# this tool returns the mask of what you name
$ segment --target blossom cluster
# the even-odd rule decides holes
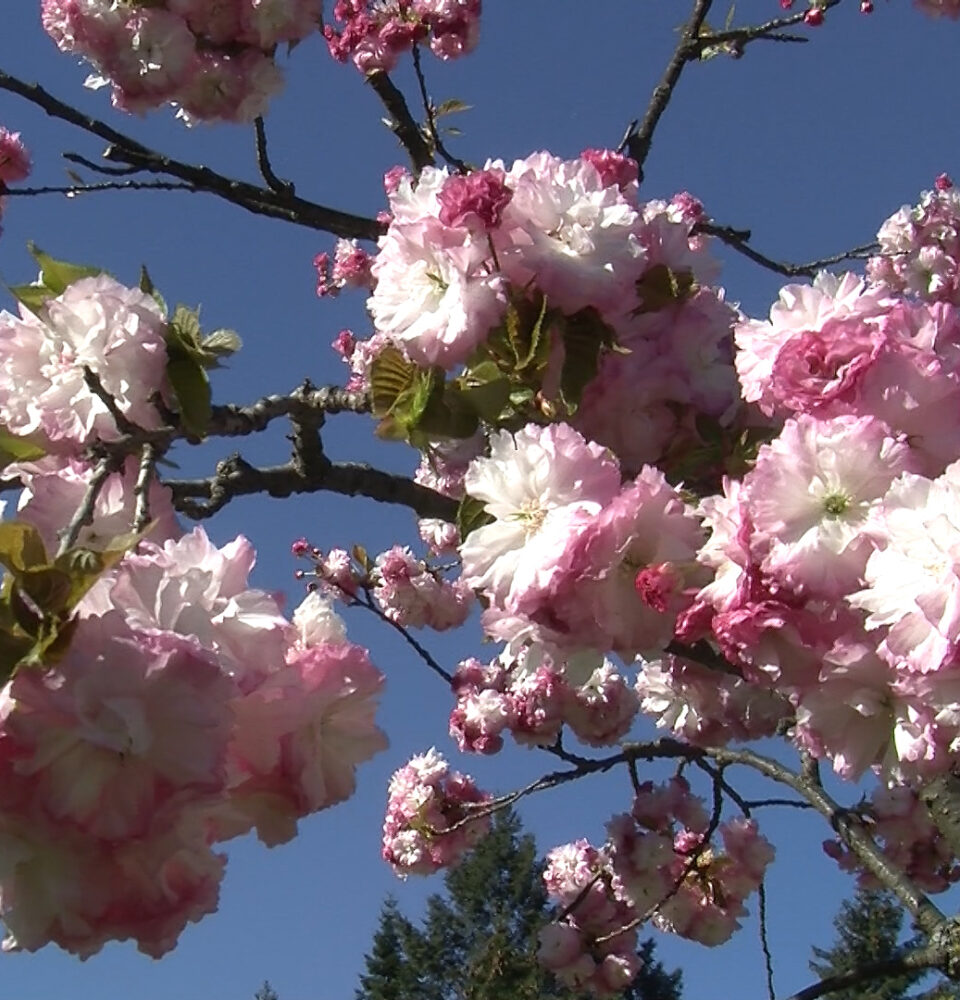
[[[934,189],[923,193],[918,206],[904,206],[883,224],[877,236],[881,253],[867,261],[867,273],[872,281],[882,283],[899,292],[911,294],[932,302],[948,302],[960,306],[960,193],[949,176],[942,174],[936,180]],[[960,18],[960,5],[956,14]]]
[[[309,575],[316,580],[309,585],[348,605],[355,604],[361,591],[365,591],[371,604],[387,620],[403,628],[430,628],[441,631],[461,626],[466,620],[474,604],[474,593],[463,580],[446,580],[438,569],[415,557],[409,548],[396,545],[370,561],[363,551],[358,559],[342,549],[333,549],[325,553],[302,539],[294,543],[292,549],[294,556],[308,558],[313,566],[312,572],[297,570],[297,578],[302,579]]]
[[[491,437],[489,455],[472,461],[465,478],[467,495],[483,503],[491,522],[473,530],[460,546],[463,578],[486,597],[485,630],[516,648],[533,641],[559,654],[586,648],[630,658],[645,651],[658,650],[671,640],[677,616],[688,604],[692,588],[704,578],[695,556],[705,538],[695,513],[658,469],[645,465],[636,477],[621,484],[622,471],[612,454],[565,424],[528,425],[512,435],[503,431]]]
[[[582,742],[592,746],[612,745],[628,732],[639,709],[637,696],[612,661],[602,660],[598,666],[595,657],[587,655],[570,660],[555,660],[539,650],[526,648],[512,663],[497,659],[486,665],[473,658],[462,662],[454,675],[452,685],[457,701],[450,717],[450,733],[461,751],[491,754],[502,749],[504,731],[510,732],[518,743],[528,746],[553,746],[565,723]]]
[[[265,111],[270,98],[282,88],[283,79],[274,57],[278,45],[297,43],[320,28],[322,0],[227,0],[211,4],[208,0],[161,0],[157,2],[120,3],[115,0],[41,0],[42,25],[62,51],[76,53],[94,66],[96,72],[87,79],[87,87],[110,86],[113,105],[135,114],[173,103],[184,122],[214,121],[249,122]]]
[[[922,891],[934,893],[941,892],[960,880],[960,864],[931,818],[929,812],[913,789],[902,786],[876,788],[869,801],[857,808],[857,818],[868,828],[890,862]],[[829,840],[823,844],[825,852],[836,860],[842,869],[856,873],[859,886],[866,889],[877,888],[879,884],[874,876],[863,870],[857,858],[839,840]]]
[[[383,831],[382,857],[402,876],[409,874],[429,874],[453,864],[488,832],[491,823],[487,814],[470,815],[489,800],[489,796],[479,790],[471,779],[450,769],[449,763],[432,747],[427,753],[414,757],[391,777],[389,795]]]
[[[444,60],[467,54],[477,45],[482,0],[377,0],[336,0],[333,9],[333,18],[341,27],[326,24],[323,30],[331,55],[340,62],[351,60],[360,71],[366,74],[393,69],[399,56],[419,44],[426,44],[435,55]]]
[[[105,274],[73,281],[62,293],[31,309],[21,304],[19,317],[0,311],[0,421],[12,434],[35,437],[47,451],[77,455],[94,440],[111,441],[122,433],[104,396],[91,385],[90,374],[96,377],[102,390],[125,419],[143,429],[155,429],[164,423],[157,403],[170,395],[166,377],[166,315],[154,299],[138,289],[130,289]]]
[[[94,470],[91,449],[164,425],[172,398],[167,379],[168,318],[152,296],[102,275],[77,278],[55,296],[49,286],[72,268],[37,254],[45,269],[18,316],[0,313],[0,419],[11,446],[28,455],[3,470],[21,482],[16,525],[7,524],[4,599],[20,609],[2,627],[12,654],[21,638],[54,637],[6,666],[0,697],[0,913],[8,933],[3,948],[34,950],[51,942],[84,957],[110,940],[131,939],[155,957],[171,949],[185,925],[215,910],[225,861],[215,845],[254,829],[268,846],[292,839],[300,818],[344,800],[355,791],[355,767],[387,745],[373,718],[383,677],[370,663],[366,650],[346,640],[344,625],[323,596],[310,593],[288,620],[277,596],[248,586],[255,551],[243,536],[218,549],[200,527],[185,534],[173,510],[169,490],[144,471],[136,453]],[[31,589],[34,578],[51,581],[43,591]]]
[[[747,913],[743,902],[758,889],[774,853],[770,844],[759,834],[754,821],[742,818],[716,825],[683,778],[675,778],[663,786],[647,782],[638,789],[631,813],[614,817],[607,825],[609,839],[601,850],[583,840],[556,848],[548,853],[544,881],[549,895],[566,915],[541,931],[538,959],[568,986],[602,996],[619,993],[639,972],[636,952],[637,918],[651,918],[657,927],[713,947],[727,941]],[[715,827],[723,843],[723,851],[710,842]]]
[[[702,421],[730,428],[740,410],[729,335],[737,315],[718,290],[705,285],[717,271],[696,228],[706,217],[700,202],[684,192],[667,201],[639,201],[636,163],[612,151],[588,150],[573,161],[538,152],[508,167],[497,160],[465,176],[427,167],[416,180],[405,174],[389,177],[390,224],[372,266],[374,289],[367,303],[376,334],[365,348],[351,341],[351,368],[361,374],[356,352],[363,349],[366,364],[371,354],[392,343],[418,366],[439,366],[452,373],[472,364],[477,350],[515,316],[542,313],[544,355],[529,416],[565,412],[588,438],[614,449],[624,467],[635,474],[646,463],[675,463],[703,444]],[[575,331],[586,327],[615,339],[619,349],[602,353],[579,401],[569,399],[568,374],[577,345]]]
[[[417,185],[403,176],[391,179],[391,224],[371,269],[376,284],[368,303],[376,333],[362,361],[351,343],[355,377],[376,379],[376,350],[392,344],[411,364],[454,373],[453,385],[473,385],[489,346],[529,315],[529,295],[568,318],[590,308],[613,333],[586,380],[579,408],[549,407],[564,361],[556,334],[539,386],[539,419],[487,416],[470,438],[427,445],[417,480],[465,503],[459,526],[421,525],[425,540],[444,552],[456,545],[463,581],[483,599],[483,631],[504,648],[491,662],[463,661],[454,676],[450,732],[460,749],[488,754],[501,750],[507,732],[524,745],[556,746],[564,726],[590,746],[614,743],[627,734],[639,709],[677,737],[703,747],[787,732],[798,746],[853,781],[872,771],[882,783],[870,816],[884,849],[933,891],[954,881],[955,862],[944,849],[929,851],[933,827],[914,792],[918,784],[949,769],[960,741],[960,693],[955,666],[960,634],[955,608],[960,587],[960,425],[943,414],[960,411],[960,310],[953,299],[958,273],[952,233],[956,195],[943,179],[915,210],[899,213],[880,231],[900,243],[869,263],[868,276],[820,274],[811,285],[787,285],[765,321],[727,312],[722,295],[698,284],[709,271],[694,198],[642,205],[628,160],[595,152],[570,162],[538,154],[507,169],[497,163],[463,177],[426,170]],[[718,825],[726,853],[703,846],[708,821],[665,811],[647,824],[644,807],[612,820],[604,850],[570,848],[586,899],[598,899],[578,926],[573,915],[547,932],[540,959],[572,984],[601,993],[615,991],[631,974],[630,943],[616,932],[638,916],[653,917],[664,928],[711,944],[728,938],[767,861],[768,848],[751,822]],[[623,406],[607,382],[608,367],[638,364],[630,392],[641,399],[648,369],[658,372],[660,392],[673,392],[661,362],[678,354],[689,361],[668,409],[695,427],[712,413],[719,451],[698,450],[690,482],[643,412]],[[665,348],[657,331],[662,321],[681,344],[702,317],[721,309],[695,346]],[[612,658],[637,669],[632,685]],[[605,419],[591,419],[594,390]]]
[[[65,656],[53,666],[18,671],[0,695],[0,765],[5,790],[0,808],[0,912],[9,933],[4,948],[34,950],[50,942],[85,957],[109,940],[133,938],[142,950],[156,957],[173,947],[185,924],[215,910],[225,861],[214,845],[255,828],[262,842],[272,846],[293,838],[299,818],[344,800],[355,791],[355,768],[387,743],[372,718],[382,680],[362,648],[346,641],[341,623],[318,595],[311,595],[286,620],[276,597],[246,584],[255,553],[244,537],[218,549],[199,528],[158,542],[144,542],[94,585],[77,608],[78,621]],[[37,508],[29,497],[19,514],[27,521]],[[168,498],[168,511],[159,520],[172,525]]]

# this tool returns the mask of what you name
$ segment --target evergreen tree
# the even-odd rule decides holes
[[[822,979],[848,972],[868,963],[889,959],[905,953],[918,942],[914,941],[900,942],[904,912],[895,897],[887,891],[858,889],[853,900],[844,901],[834,923],[839,938],[830,949],[813,947],[814,959],[810,963],[811,969]],[[942,979],[932,989],[911,994],[910,989],[928,973],[923,970],[911,973],[889,976],[830,993],[831,1000],[960,1000],[960,988]]]
[[[392,897],[387,899],[381,911],[379,924],[373,940],[371,951],[366,957],[366,974],[360,977],[360,987],[355,991],[357,1000],[369,998],[379,1000],[413,1000],[421,995],[413,964],[407,958],[408,943],[414,928],[399,912],[395,901]]]
[[[355,1000],[576,1000],[576,996],[536,963],[537,931],[551,918],[533,837],[522,832],[519,817],[511,811],[499,812],[490,834],[445,879],[446,895],[435,894],[428,899],[422,927],[416,927],[399,913],[392,899],[386,902]],[[655,958],[653,941],[646,941],[639,950],[645,966],[633,985],[623,995],[624,1000],[679,1000],[681,972],[667,973]]]
[[[253,1000],[279,1000],[279,996],[273,989],[268,980],[265,980],[262,986],[254,994]]]

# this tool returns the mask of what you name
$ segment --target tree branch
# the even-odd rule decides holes
[[[263,493],[276,498],[284,498],[296,494],[326,491],[349,496],[362,496],[381,502],[405,506],[421,517],[452,521],[456,518],[457,503],[405,477],[385,472],[362,463],[330,463],[310,474],[305,474],[294,460],[282,466],[256,468],[236,454],[220,462],[213,477],[195,480],[166,480],[165,484],[172,489],[176,508],[190,518],[204,519],[213,515],[233,499],[241,496]]]
[[[389,114],[391,119],[387,124],[407,153],[411,161],[415,174],[419,175],[423,168],[434,164],[434,157],[429,145],[423,135],[419,125],[413,118],[403,94],[393,83],[389,76],[383,71],[377,71],[367,76],[367,81],[379,98]]]
[[[655,130],[672,97],[686,64],[699,58],[700,48],[698,41],[700,31],[714,0],[696,0],[693,11],[682,31],[681,38],[667,66],[663,76],[653,93],[642,120],[637,126],[632,122],[617,151],[625,151],[638,163],[641,180],[643,176],[643,166],[651,147]]]
[[[79,184],[67,186],[48,186],[21,188],[7,188],[4,192],[4,196],[36,196],[52,194],[63,194],[70,198],[81,194],[120,190],[176,190],[200,193],[193,185],[182,182],[144,181],[127,180],[126,181],[103,182],[88,184]]]
[[[898,957],[864,964],[849,972],[828,977],[790,996],[787,1000],[814,1000],[836,991],[847,989],[876,980],[922,970],[938,968],[944,960],[945,956],[942,947],[929,945]]]
[[[264,119],[261,115],[254,119],[257,161],[260,172],[270,189],[281,194],[292,196],[296,193],[292,182],[280,179],[274,172],[269,157]]]
[[[415,74],[417,79],[422,103],[427,121],[427,125],[434,148],[447,163],[461,173],[468,173],[468,167],[465,162],[448,151],[440,136],[436,116],[436,110],[427,90],[426,81],[421,62],[419,45],[415,43],[412,49],[412,56]]]
[[[75,544],[83,527],[92,523],[96,501],[108,477],[120,467],[120,460],[114,456],[104,456],[96,467],[88,484],[82,503],[62,534],[57,555],[63,555]]]
[[[253,213],[280,219],[315,230],[325,231],[341,237],[376,240],[384,229],[376,220],[339,211],[296,197],[291,190],[272,190],[222,175],[207,167],[186,164],[151,149],[95,118],[86,115],[54,97],[37,84],[27,83],[0,70],[0,88],[16,94],[44,110],[50,116],[62,120],[104,140],[110,144],[103,154],[106,159],[146,172],[171,176],[193,185],[197,190],[213,194]]]
[[[777,274],[787,277],[803,277],[814,278],[819,271],[828,266],[850,260],[861,260],[880,252],[879,244],[872,242],[826,257],[802,264],[795,264],[777,261],[759,252],[749,245],[751,234],[750,230],[739,230],[729,226],[724,226],[711,222],[696,223],[693,232],[713,236],[752,261]]]

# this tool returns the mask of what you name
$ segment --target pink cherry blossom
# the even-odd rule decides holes
[[[250,820],[269,847],[290,839],[296,832],[297,819],[350,798],[356,787],[356,767],[387,747],[387,738],[375,724],[374,717],[383,677],[370,663],[366,650],[343,640],[308,645],[290,652],[286,666],[266,676],[258,686],[232,703],[237,726],[229,751],[231,805]]]
[[[161,546],[144,541],[137,552],[129,554],[116,569],[99,580],[80,604],[80,613],[86,616],[99,615],[117,609],[133,629],[149,634],[172,633],[183,635],[208,652],[245,688],[283,665],[291,625],[283,616],[276,596],[247,587],[247,578],[256,557],[251,544],[241,536],[218,550],[200,527]]]
[[[432,747],[427,753],[413,758],[391,778],[383,836],[382,856],[402,878],[409,874],[428,874],[450,865],[489,831],[489,816],[471,817],[471,807],[481,806],[489,797],[478,789],[472,779],[450,769],[443,757]]]
[[[29,175],[31,167],[30,158],[18,132],[14,133],[0,125],[0,187],[23,180]]]
[[[138,290],[127,288],[106,275],[78,280],[34,313],[21,306],[21,318],[0,311],[0,419],[13,434],[40,434],[61,452],[77,451],[94,439],[113,440],[120,434],[106,405],[85,383],[84,368],[91,370],[129,421],[146,429],[156,429],[163,421],[151,398],[166,391],[165,319],[154,299]]]
[[[492,437],[490,456],[472,462],[464,480],[467,492],[482,503],[495,522],[474,530],[461,546],[464,581],[499,601],[515,600],[547,587],[560,568],[557,561],[573,534],[584,529],[588,523],[619,491],[619,472],[615,462],[600,446],[588,442],[565,424],[539,428],[531,424],[512,435],[502,431]]]
[[[62,663],[49,672],[21,671],[10,684],[0,739],[0,755],[11,762],[12,780],[29,784],[29,813],[72,824],[95,838],[117,840],[149,834],[158,808],[174,794],[188,790],[198,795],[222,790],[225,779],[224,760],[230,725],[228,703],[236,689],[216,663],[183,638],[168,635],[134,635],[125,625],[119,612],[81,621]]]

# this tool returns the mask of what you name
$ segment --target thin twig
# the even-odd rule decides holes
[[[123,167],[107,165],[93,161],[79,154],[71,152],[65,152],[61,154],[63,159],[85,167],[95,172],[108,176],[129,176],[141,172],[141,168],[129,166]]]
[[[51,186],[20,188],[9,188],[4,191],[4,196],[35,196],[53,194],[63,194],[69,197],[87,193],[122,190],[162,190],[167,191],[180,190],[198,193],[198,189],[191,184],[182,182],[146,181],[127,180],[129,181],[105,182],[67,186]]]
[[[363,590],[365,599],[363,600],[353,594],[355,602],[370,611],[400,634],[404,639],[417,653],[428,667],[445,680],[448,685],[453,685],[453,675],[440,665],[424,646],[415,639],[404,626],[390,619],[376,604],[368,587]]]
[[[765,798],[767,799],[744,800],[744,804],[751,810],[766,807],[782,806],[783,807],[792,807],[807,810],[814,808],[810,803],[801,800],[778,798]]]
[[[880,251],[879,243],[874,242],[864,244],[845,251],[802,264],[795,264],[777,261],[758,251],[748,244],[752,233],[748,230],[740,230],[727,226],[721,226],[711,222],[705,222],[695,225],[693,232],[714,236],[747,258],[769,270],[786,277],[803,277],[814,278],[819,271],[826,267],[849,260],[862,260],[874,255]]]
[[[109,143],[103,155],[112,162],[140,171],[171,176],[191,184],[199,190],[213,194],[253,213],[280,219],[315,230],[326,231],[338,236],[376,240],[383,231],[382,225],[375,220],[343,212],[296,197],[291,193],[272,190],[222,175],[207,167],[184,163],[147,147],[127,135],[59,100],[38,85],[25,82],[0,70],[0,89],[14,93],[42,109],[49,115],[73,125]]]
[[[436,109],[428,93],[425,76],[422,67],[419,45],[414,44],[412,51],[413,63],[423,106],[427,121],[427,126],[435,149],[447,163],[461,173],[467,173],[469,169],[467,164],[461,159],[450,153],[441,139],[436,117]]]
[[[108,477],[120,467],[120,460],[118,456],[108,456],[102,458],[94,470],[81,504],[62,534],[58,554],[62,555],[71,549],[76,542],[83,527],[92,522],[96,502]]]
[[[764,959],[768,1000],[776,1000],[772,954],[768,938],[767,921],[766,889],[765,883],[762,879],[758,887],[758,915],[760,942]]]
[[[145,443],[142,450],[137,479],[134,487],[135,505],[135,513],[133,527],[134,531],[139,534],[144,531],[150,521],[150,506],[149,497],[150,485],[154,475],[158,455],[155,447],[149,443]]]
[[[85,384],[90,391],[99,398],[113,418],[117,428],[121,435],[134,435],[138,433],[139,429],[136,424],[130,421],[120,409],[116,400],[104,387],[98,374],[86,365],[83,370]]]
[[[257,163],[261,174],[269,187],[276,192],[286,195],[295,195],[295,188],[292,182],[283,180],[277,177],[272,168],[269,157],[265,124],[262,116],[257,116],[254,121],[255,130]]]
[[[730,29],[702,34],[699,40],[702,49],[716,45],[733,44],[740,48],[751,42],[759,40],[767,40],[793,42],[807,42],[807,37],[783,33],[782,29],[794,26],[804,22],[808,10],[805,9],[792,14],[776,18],[756,26]],[[820,7],[825,11],[839,4],[842,0],[821,0]]]

